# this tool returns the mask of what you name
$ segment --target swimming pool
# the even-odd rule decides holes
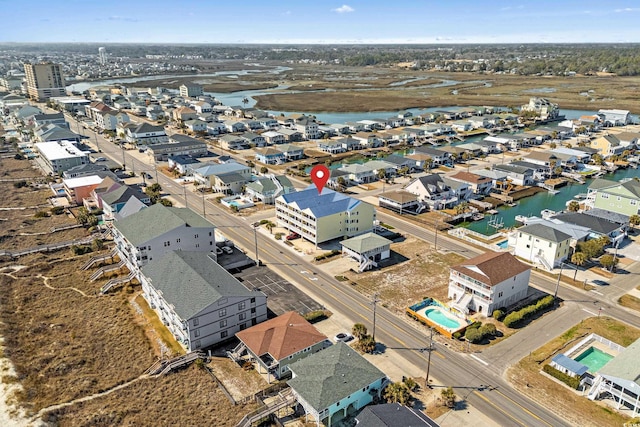
[[[496,247],[497,246],[502,249],[506,249],[508,246],[508,240],[506,240],[496,243]]]
[[[589,372],[596,373],[614,357],[592,346],[586,350],[576,357],[575,356],[574,360],[581,363],[585,365],[589,368]]]
[[[426,317],[438,324],[446,328],[451,329],[456,329],[460,327],[460,323],[443,313],[438,307],[432,307],[425,310]]]

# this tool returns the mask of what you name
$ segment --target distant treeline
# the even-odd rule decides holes
[[[525,75],[546,74],[565,75],[570,73],[587,74],[599,72],[609,72],[624,76],[640,75],[640,44],[554,44],[490,45],[205,45],[180,45],[176,44],[162,45],[106,44],[107,49],[111,56],[135,59],[151,55],[164,55],[175,58],[183,56],[200,56],[204,59],[230,59],[254,61],[307,62],[323,64],[338,64],[350,66],[391,66],[400,63],[416,64],[414,68],[472,72],[509,72]],[[0,44],[0,52],[14,52],[19,55],[45,55],[51,57],[70,55],[97,55],[98,44]]]

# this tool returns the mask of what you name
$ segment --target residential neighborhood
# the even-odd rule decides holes
[[[473,105],[326,113],[312,105],[306,112],[282,112],[259,106],[252,97],[270,94],[249,76],[285,72],[270,63],[245,65],[255,72],[216,69],[203,77],[179,64],[195,60],[152,54],[146,59],[176,79],[169,88],[120,77],[109,63],[119,51],[104,46],[89,55],[84,78],[65,74],[69,64],[45,59],[0,65],[0,133],[6,202],[1,206],[0,277],[7,290],[0,299],[6,305],[5,358],[14,370],[6,386],[25,378],[17,405],[33,405],[32,419],[66,419],[93,399],[112,411],[119,394],[183,393],[212,396],[206,411],[225,406],[226,414],[195,422],[234,426],[472,425],[582,425],[577,419],[587,413],[594,419],[584,425],[613,425],[639,417],[637,355],[640,336],[640,291],[633,278],[640,270],[639,123],[634,112],[597,100],[588,111],[566,109],[554,99],[554,91],[531,91],[519,107]],[[212,91],[207,79],[229,74],[252,89]],[[85,352],[104,355],[110,374],[85,373],[103,365]],[[125,69],[155,75],[146,65],[131,63]],[[324,92],[301,84],[289,94]],[[59,374],[73,388],[70,392],[50,380]],[[85,91],[68,90],[69,82],[87,83]],[[115,416],[104,422],[115,425],[128,422]],[[91,335],[73,328],[85,324]],[[192,418],[174,424],[194,425]]]

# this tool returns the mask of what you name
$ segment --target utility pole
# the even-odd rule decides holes
[[[564,263],[562,262],[555,289],[554,294],[554,299],[557,299],[557,296],[560,282],[562,274],[563,266],[564,268]]]
[[[371,303],[373,306],[373,321],[372,338],[375,343],[376,320],[376,313],[377,303],[381,301],[378,299],[379,295],[378,293],[374,293]]]
[[[429,328],[430,330],[430,338],[428,350],[428,362],[426,376],[425,383],[425,387],[431,389],[431,387],[429,383],[430,365],[431,358],[431,354],[433,350],[433,345],[432,347],[433,341],[432,342],[433,334],[433,328]]]
[[[123,170],[126,170],[125,155],[124,145],[121,141],[120,147],[121,145],[122,155],[122,166]]]
[[[188,208],[188,201],[187,196],[186,183],[183,183],[184,196],[185,202],[185,207]]]
[[[438,231],[438,221],[437,219],[434,223],[435,231],[434,249],[436,251],[437,251],[437,247]]]
[[[94,138],[97,148],[98,152],[101,152],[98,139],[97,137],[97,133],[94,129],[93,134],[94,132]]]
[[[202,190],[202,200],[203,216],[206,220],[206,216],[205,199],[205,193],[203,188]]]
[[[253,226],[254,235],[255,247],[255,254],[256,260],[255,258],[256,266],[260,266],[260,263],[258,251],[258,241],[257,230],[257,226]]]

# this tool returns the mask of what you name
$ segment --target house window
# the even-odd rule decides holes
[[[222,331],[221,334],[221,338],[226,338],[228,335],[228,331]]]
[[[212,236],[212,232],[210,230],[209,234],[210,238]]]
[[[227,326],[227,320],[225,319],[223,320],[221,320],[219,324],[221,329],[222,328],[223,328]]]
[[[196,349],[201,347],[201,341],[199,340],[195,340],[194,343],[194,348],[196,348]]]
[[[241,321],[246,319],[246,313],[240,313],[239,316],[239,320]]]
[[[256,313],[256,309],[255,308],[251,308],[251,313],[254,314]]]
[[[607,194],[602,194],[602,199],[608,199],[609,197],[609,195]]]
[[[199,235],[197,234],[193,237],[197,239],[198,237],[199,239]]]
[[[179,237],[177,240],[176,238],[176,243],[180,243],[181,241],[181,240]]]
[[[246,329],[247,326],[246,323],[242,323],[239,325],[239,329],[242,330]]]
[[[256,298],[254,297],[255,298],[251,298],[250,303],[255,303],[256,302]]]
[[[503,294],[503,292],[499,292],[498,297],[499,298],[501,298]]]
[[[636,205],[637,203],[637,201],[632,199],[631,201],[630,199],[630,205]]]
[[[621,201],[621,196],[617,196],[617,201]]]
[[[550,241],[549,246],[551,249],[552,244]]]
[[[199,320],[198,318],[194,318],[193,321],[193,326],[195,327],[199,326]]]
[[[197,337],[201,336],[200,335],[200,330],[198,329],[197,328],[194,332],[194,336]]]
[[[219,317],[223,317],[226,316],[226,309],[223,309],[219,310]]]
[[[238,310],[244,310],[246,305],[246,303],[244,302],[240,302],[238,305]]]
[[[213,241],[210,241],[210,246],[214,245],[213,244]]]

